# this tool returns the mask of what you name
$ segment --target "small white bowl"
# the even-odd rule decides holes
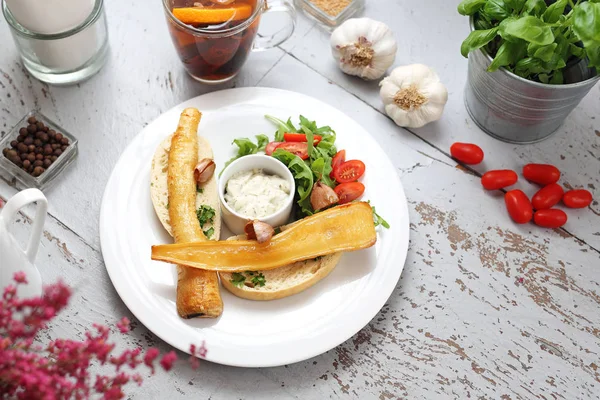
[[[223,220],[229,229],[236,235],[244,234],[244,228],[248,221],[257,219],[274,227],[274,228],[285,224],[289,221],[292,211],[295,192],[295,182],[293,176],[286,166],[275,158],[264,155],[247,155],[236,160],[226,167],[219,179],[218,188]],[[261,169],[266,173],[272,175],[277,175],[286,180],[290,185],[290,193],[281,209],[274,213],[262,218],[252,218],[242,215],[231,208],[226,202],[224,197],[227,183],[232,176],[240,172],[253,170],[254,169]]]

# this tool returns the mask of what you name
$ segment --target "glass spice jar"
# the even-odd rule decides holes
[[[318,22],[328,30],[333,30],[349,18],[356,17],[364,8],[365,4],[365,0],[295,0],[296,7],[304,12],[308,16]]]

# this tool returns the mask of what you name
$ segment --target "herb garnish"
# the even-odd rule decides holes
[[[234,286],[241,287],[244,285],[246,278],[243,274],[235,272],[235,273],[232,274],[232,278],[230,281]]]
[[[230,281],[234,286],[241,287],[244,285],[247,278],[251,278],[251,283],[255,286],[263,287],[266,283],[266,279],[264,275],[256,271],[245,271],[246,276],[242,273],[237,273],[239,272],[232,273],[232,277]]]
[[[197,193],[198,193],[202,194],[204,190],[203,188],[199,187],[197,187]]]
[[[197,209],[196,213],[200,226],[204,234],[209,240],[214,233],[214,227],[207,228],[209,229],[204,230],[204,225],[208,223],[211,224],[214,222],[214,218],[216,213],[212,207],[206,205],[202,205]]]

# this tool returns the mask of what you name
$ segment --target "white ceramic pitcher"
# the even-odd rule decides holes
[[[34,264],[40,242],[47,213],[47,199],[39,189],[28,189],[18,193],[10,199],[0,211],[0,291],[10,284],[14,284],[13,275],[20,270],[26,274],[28,285],[20,285],[17,294],[21,299],[42,295],[42,282],[40,274]],[[25,250],[8,231],[9,224],[15,219],[20,209],[32,203],[37,203],[37,208],[28,245]]]

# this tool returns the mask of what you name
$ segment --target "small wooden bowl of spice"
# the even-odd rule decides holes
[[[74,160],[77,154],[77,139],[37,111],[31,111],[0,141],[0,167],[2,174],[8,173],[7,178],[18,180],[24,187],[35,187],[41,189],[47,188],[58,175],[65,168]]]
[[[295,0],[296,7],[304,11],[306,15],[315,20],[325,27],[330,30],[334,29],[346,20],[356,16],[364,9],[365,0]]]

